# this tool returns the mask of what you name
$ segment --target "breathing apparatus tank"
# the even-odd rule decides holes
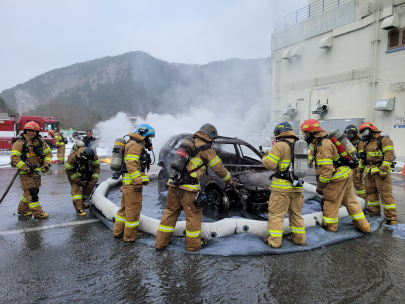
[[[190,158],[193,149],[195,145],[195,141],[193,137],[189,136],[188,136],[183,139],[183,140],[177,151],[176,155],[175,155],[171,164],[172,172],[171,177],[173,180],[177,180],[181,178],[181,175]]]
[[[346,151],[354,161],[358,161],[357,152],[356,148],[353,145],[339,129],[333,129],[330,133],[330,135],[336,139],[344,148]]]
[[[124,158],[124,154],[125,150],[126,140],[122,138],[117,138],[115,141],[114,146],[112,150],[112,156],[111,160],[110,167],[112,171],[117,171],[121,170]]]
[[[308,149],[308,145],[306,141],[302,140],[297,140],[294,144],[294,162],[293,171],[295,176],[299,179],[304,178],[307,174]]]

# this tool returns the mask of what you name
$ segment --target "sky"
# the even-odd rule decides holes
[[[0,0],[0,92],[51,70],[102,57],[119,55],[130,51],[144,51],[164,61],[194,64],[203,64],[214,61],[232,58],[253,59],[271,56],[271,37],[275,20],[307,5],[307,0],[113,0]]]

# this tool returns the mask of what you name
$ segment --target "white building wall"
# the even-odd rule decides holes
[[[399,159],[405,159],[405,128],[394,128],[395,117],[405,117],[405,90],[396,90],[389,84],[399,82],[405,82],[405,50],[390,53],[386,53],[388,40],[388,31],[381,29],[382,15],[381,10],[378,28],[378,41],[375,68],[376,81],[374,95],[371,94],[371,85],[372,79],[370,74],[373,69],[372,52],[373,14],[358,21],[323,33],[305,40],[273,50],[273,80],[272,121],[287,120],[281,116],[282,110],[290,105],[298,107],[298,113],[294,120],[298,120],[300,124],[305,120],[311,118],[319,120],[357,118],[363,118],[374,123],[386,134],[390,135],[394,141],[397,154]],[[375,111],[374,106],[378,99],[389,96],[396,96],[396,106],[394,111]],[[329,112],[325,115],[311,114],[309,109],[319,101],[323,103],[329,103]],[[283,52],[301,46],[303,55],[285,60],[281,59]],[[329,36],[333,38],[332,48],[322,49],[318,47],[320,40]],[[400,28],[405,27],[405,12],[400,14]],[[318,78],[329,83],[322,85],[317,85],[313,78]],[[354,81],[350,77],[350,71],[354,71]],[[283,31],[277,33],[279,38]]]

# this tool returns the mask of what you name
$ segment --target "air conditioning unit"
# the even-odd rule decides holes
[[[292,118],[296,116],[297,114],[297,108],[295,107],[291,107],[283,109],[283,117],[290,118]]]
[[[389,30],[393,29],[398,28],[400,24],[399,15],[397,14],[392,16],[391,16],[384,19],[382,23],[381,28],[385,30]]]
[[[317,105],[313,106],[311,110],[312,110],[312,114],[316,114],[323,115],[327,114],[329,107],[329,105],[327,104],[320,104],[318,103]]]

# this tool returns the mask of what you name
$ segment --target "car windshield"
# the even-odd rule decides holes
[[[45,131],[54,130],[54,131],[58,131],[58,124],[56,123],[45,123]]]

